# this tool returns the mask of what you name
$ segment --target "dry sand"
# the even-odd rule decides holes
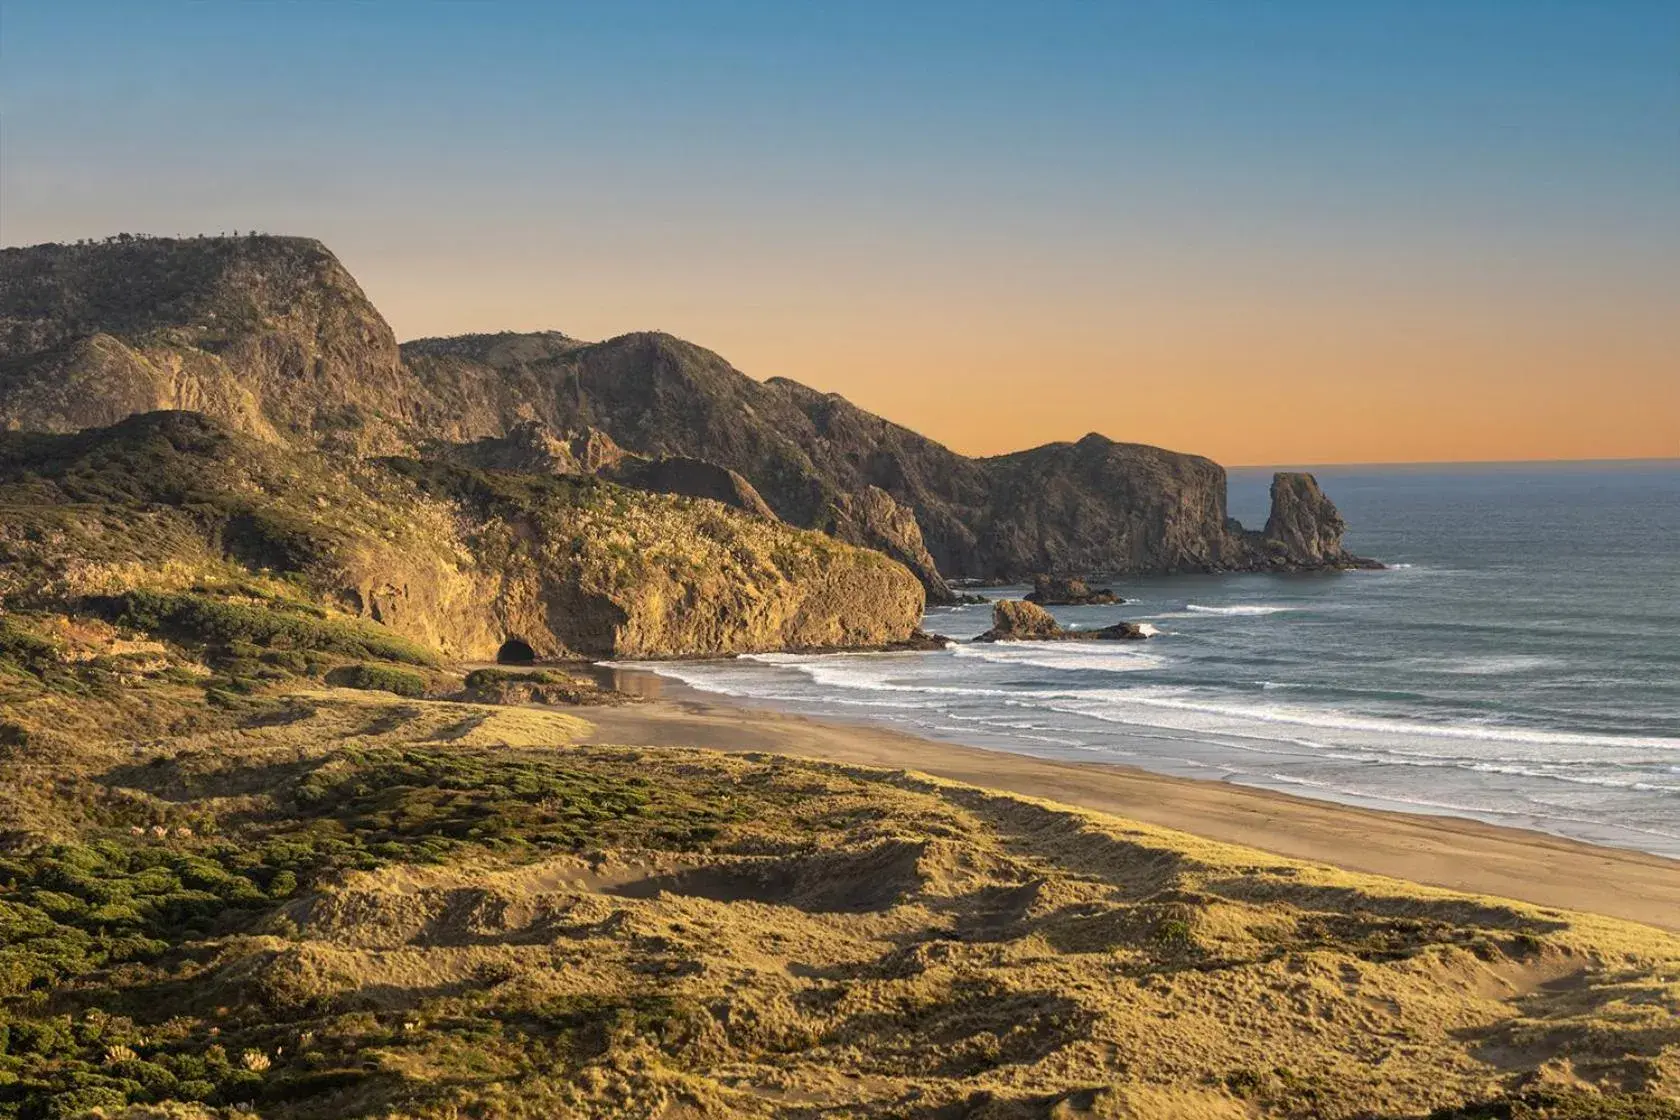
[[[665,678],[622,671],[614,676],[619,687],[659,697],[640,704],[586,711],[597,742],[649,746],[691,746],[738,752],[767,752],[928,773],[948,779],[1043,798],[1303,860],[1478,894],[1500,896],[1543,906],[1585,911],[1680,931],[1680,861],[1457,818],[1364,809],[1222,783],[1174,778],[1115,764],[1054,761],[933,741],[885,728],[815,720],[793,714],[729,704]]]

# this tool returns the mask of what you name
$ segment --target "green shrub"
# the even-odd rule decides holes
[[[26,628],[18,617],[0,613],[0,663],[9,663],[13,669],[38,676],[60,664],[63,656],[58,645]]]
[[[233,602],[195,593],[165,593],[135,590],[100,602],[103,613],[122,626],[197,644],[216,646],[230,653],[242,647],[337,653],[346,656],[424,665],[436,665],[436,658],[430,651],[375,624],[357,619],[322,617],[306,604],[272,600],[259,604]]]
[[[128,1104],[128,1093],[121,1088],[105,1087],[75,1088],[57,1095],[47,1106],[46,1117],[56,1120],[82,1116],[96,1109],[120,1108]]]
[[[428,688],[426,680],[415,673],[379,665],[358,664],[337,669],[327,674],[327,682],[341,687],[389,692],[400,696],[413,698],[424,696]]]
[[[1161,945],[1173,947],[1183,947],[1193,945],[1195,940],[1192,928],[1186,921],[1179,919],[1166,919],[1160,923],[1155,932],[1155,940]]]
[[[547,670],[513,671],[496,668],[482,668],[469,671],[464,680],[465,687],[470,690],[488,688],[496,685],[510,683],[524,683],[544,685],[571,683],[568,679]]]

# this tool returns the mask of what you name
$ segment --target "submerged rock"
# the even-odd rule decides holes
[[[1150,634],[1136,622],[1121,622],[1093,631],[1076,631],[1063,628],[1050,613],[1035,603],[1022,600],[1003,600],[994,604],[992,628],[973,640],[983,642],[1012,641],[1101,640],[1143,640]]]
[[[1082,579],[1041,575],[1034,576],[1034,590],[1026,596],[1026,601],[1042,605],[1095,605],[1124,603],[1124,599],[1120,597],[1110,588],[1091,589]]]

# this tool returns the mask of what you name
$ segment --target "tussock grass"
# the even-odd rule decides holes
[[[168,593],[138,589],[101,602],[98,608],[119,625],[148,633],[162,635],[198,644],[235,648],[240,645],[284,652],[319,652],[429,666],[437,664],[436,654],[371,622],[334,615],[311,604],[274,599],[241,603],[198,593]]]
[[[75,822],[71,837],[15,829],[0,847],[0,1116],[45,1117],[72,1109],[226,1109],[244,1102],[268,1117],[1146,1116],[1632,1120],[1672,1117],[1680,1078],[1680,941],[1652,929],[1317,867],[1091,813],[916,775],[753,755],[587,745],[588,725],[564,712],[399,698],[387,692],[320,689],[276,693],[259,713],[216,712],[206,722],[141,742],[92,736],[34,764],[57,777],[26,821]]]

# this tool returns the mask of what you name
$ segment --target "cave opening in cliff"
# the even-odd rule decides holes
[[[496,658],[497,664],[530,665],[536,661],[535,652],[529,644],[518,638],[508,638],[499,649]]]

